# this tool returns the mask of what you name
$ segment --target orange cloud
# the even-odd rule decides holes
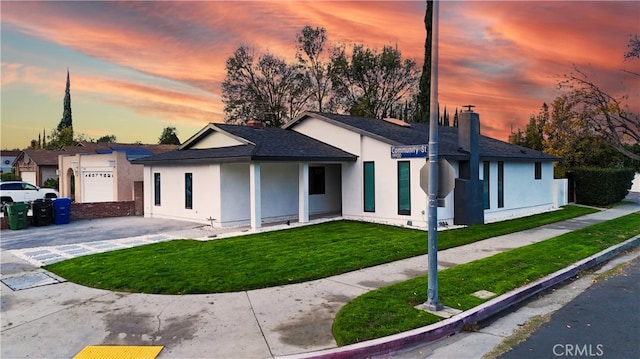
[[[184,2],[3,2],[3,32],[7,29],[63,46],[105,62],[118,65],[134,73],[148,75],[140,80],[124,77],[108,78],[106,74],[72,73],[72,91],[82,91],[96,100],[130,108],[136,112],[153,115],[163,120],[194,122],[223,120],[220,85],[225,75],[225,61],[239,45],[253,46],[258,54],[268,51],[291,60],[295,52],[295,35],[306,25],[326,27],[330,43],[360,43],[379,48],[385,45],[397,45],[403,56],[414,59],[421,65],[424,53],[424,1],[332,1],[220,2],[216,1]],[[627,68],[636,71],[639,61],[623,63],[622,58],[630,34],[639,33],[640,2],[578,2],[442,1],[440,5],[440,53],[439,68],[440,102],[450,112],[468,103],[475,104],[481,114],[484,133],[506,140],[512,126],[523,127],[544,101],[550,102],[560,93],[554,88],[560,76],[571,71],[574,63],[607,88],[630,94],[629,103],[639,109],[638,80],[628,78],[620,69]],[[38,88],[51,88],[52,96],[61,97],[60,79],[56,74],[54,83],[33,82],[38,75],[27,73],[37,68],[12,62],[2,65],[2,86],[22,81]]]

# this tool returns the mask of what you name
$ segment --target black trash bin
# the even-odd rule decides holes
[[[44,226],[51,225],[53,221],[53,201],[50,199],[39,199],[34,201],[32,205],[33,223],[36,226]]]

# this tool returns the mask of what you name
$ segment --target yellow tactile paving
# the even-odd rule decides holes
[[[163,348],[163,346],[87,346],[79,352],[73,359],[155,359]]]

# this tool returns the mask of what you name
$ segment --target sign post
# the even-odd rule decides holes
[[[438,181],[438,77],[437,73],[438,69],[438,24],[439,0],[433,1],[432,32],[432,42],[431,47],[432,51],[431,74],[430,109],[429,139],[428,146],[429,181],[428,186],[428,277],[427,300],[424,304],[427,309],[431,311],[438,311],[444,308],[438,299],[437,264],[437,203]]]

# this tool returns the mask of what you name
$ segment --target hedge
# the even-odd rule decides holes
[[[573,170],[575,181],[575,185],[576,203],[588,205],[604,206],[621,201],[626,197],[631,186],[636,172],[632,169],[627,168],[623,169],[601,169],[582,168]]]

